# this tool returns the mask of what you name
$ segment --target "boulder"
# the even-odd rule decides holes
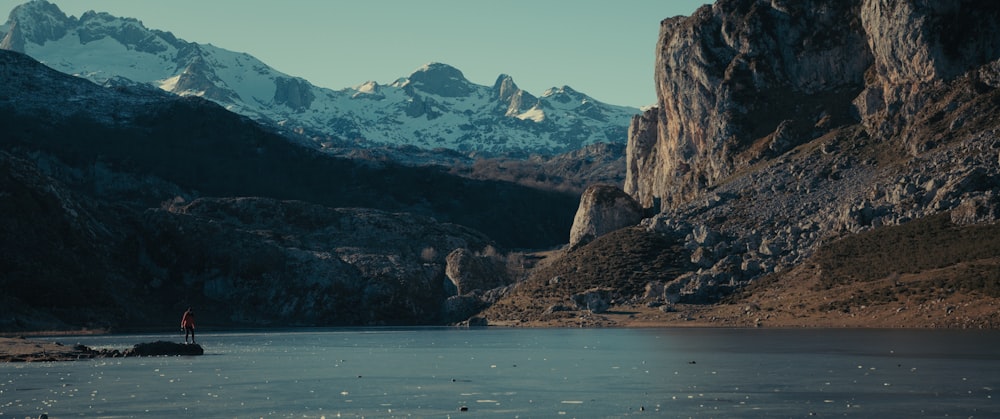
[[[665,299],[665,290],[666,286],[664,282],[660,281],[651,281],[646,284],[643,299],[647,301],[656,301]]]
[[[571,299],[576,305],[579,310],[588,310],[593,313],[598,314],[607,312],[610,306],[615,290],[608,288],[593,288],[583,292],[572,295]]]
[[[476,314],[483,309],[485,305],[479,296],[475,295],[457,295],[449,297],[443,304],[442,313],[442,320],[446,323],[457,323],[465,320]]]
[[[611,185],[598,184],[588,187],[583,194],[571,228],[569,246],[574,249],[612,231],[622,228],[636,225],[642,220],[644,211],[638,202],[619,188]]]
[[[989,194],[972,197],[964,200],[954,209],[950,211],[950,217],[953,224],[960,225],[965,225],[991,223],[996,222],[1000,217],[1000,199]]]

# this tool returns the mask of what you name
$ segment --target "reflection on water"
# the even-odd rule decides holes
[[[161,357],[96,360],[58,363],[0,364],[0,417],[35,417],[44,412],[52,418],[75,416],[128,417],[450,417],[761,417],[842,416],[851,417],[1000,417],[1000,403],[993,396],[1000,383],[1000,332],[988,331],[656,329],[407,329],[342,329],[198,335],[207,355],[199,357]],[[53,337],[60,342],[121,349],[143,341],[183,339],[180,335]]]

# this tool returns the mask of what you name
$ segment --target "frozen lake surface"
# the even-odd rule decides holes
[[[0,364],[0,418],[73,417],[212,417],[358,418],[363,417],[511,418],[688,417],[868,417],[891,418],[934,417],[1000,417],[1000,331],[884,330],[602,329],[489,329],[405,328],[296,330],[253,333],[208,333],[197,336],[206,351],[206,356],[109,359],[48,363]],[[158,340],[183,341],[180,335],[113,335],[48,338],[63,343],[122,349],[137,343]]]

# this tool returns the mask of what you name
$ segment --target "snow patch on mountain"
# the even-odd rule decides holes
[[[15,7],[4,27],[2,47],[23,52],[57,70],[103,84],[115,78],[125,78],[183,96],[198,96],[215,102],[232,111],[309,137],[320,147],[414,146],[427,149],[441,148],[482,153],[560,153],[598,142],[625,143],[631,117],[639,113],[638,109],[602,103],[567,86],[550,89],[537,97],[518,88],[511,77],[501,74],[494,86],[471,84],[458,69],[443,63],[429,63],[387,85],[369,81],[355,87],[335,90],[317,87],[305,80],[278,71],[250,55],[213,46],[182,41],[169,32],[148,29],[137,19],[115,17],[107,13],[87,12],[78,18],[65,16],[54,4],[38,0]]]

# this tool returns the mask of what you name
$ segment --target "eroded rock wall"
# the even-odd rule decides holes
[[[666,19],[662,23],[656,52],[655,79],[659,106],[633,119],[630,129],[627,191],[648,208],[659,198],[666,207],[688,200],[707,187],[717,184],[735,171],[760,158],[780,153],[814,136],[817,126],[841,123],[850,116],[850,101],[863,85],[864,72],[871,64],[859,15],[860,1],[827,2],[823,1],[784,2],[725,0],[703,7],[691,16]]]
[[[873,136],[889,137],[901,133],[902,129],[933,98],[924,93],[966,72],[995,60],[1000,54],[1000,3],[988,1],[882,0],[868,0],[863,3],[860,14],[867,39],[869,52],[874,58],[864,91],[854,101],[866,127]]]
[[[997,27],[1000,3],[980,0],[894,0],[806,1],[723,0],[701,8],[691,16],[664,19],[656,49],[655,80],[658,97],[658,106],[633,119],[629,132],[625,190],[647,208],[662,200],[662,208],[674,207],[725,181],[729,176],[763,159],[771,158],[846,124],[862,121],[870,134],[882,141],[898,133],[928,99],[926,86],[945,81],[996,59],[1000,52]]]

